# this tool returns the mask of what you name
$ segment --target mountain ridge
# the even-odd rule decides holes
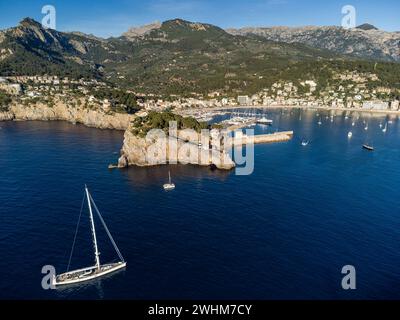
[[[252,34],[260,36],[272,41],[281,41],[287,43],[301,43],[316,48],[329,50],[335,53],[351,55],[358,58],[400,62],[400,32],[390,32],[379,30],[373,26],[368,24],[364,24],[354,29],[346,29],[336,26],[326,26],[320,27],[316,26],[294,27],[248,27],[237,29],[227,29],[228,32],[234,35],[247,35]]]
[[[273,28],[276,39],[267,38],[270,29],[255,33],[253,29],[230,32],[212,24],[193,22],[177,18],[150,25],[144,28],[132,29],[130,33],[117,38],[102,39],[76,32],[62,32],[43,28],[39,23],[27,17],[18,26],[0,31],[0,76],[25,75],[55,75],[74,78],[100,78],[121,87],[134,88],[138,92],[149,93],[178,94],[205,93],[217,90],[228,92],[233,95],[245,92],[256,92],[283,79],[293,81],[298,84],[305,80],[322,78],[321,83],[330,84],[327,80],[334,73],[357,69],[361,72],[376,72],[376,61],[382,62],[385,58],[377,54],[381,59],[369,57],[370,61],[356,61],[365,57],[353,55],[342,48],[346,53],[330,48],[336,43],[331,38],[325,39],[324,29],[333,37],[337,37],[337,29],[313,27],[307,27],[308,36],[317,41],[320,45],[311,45],[305,41],[295,41],[286,35],[291,28]],[[396,80],[390,71],[398,67],[380,63],[382,75],[390,83]],[[380,32],[375,30],[342,31],[347,35]],[[365,48],[369,43],[362,43],[361,47]]]

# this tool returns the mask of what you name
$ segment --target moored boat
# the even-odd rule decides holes
[[[363,148],[369,151],[374,151],[374,147],[367,144],[365,144],[364,143]]]
[[[163,185],[164,190],[169,191],[175,189],[175,184],[173,184],[171,180],[171,175],[169,170],[169,182]]]

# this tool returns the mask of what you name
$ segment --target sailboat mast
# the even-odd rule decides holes
[[[95,252],[95,260],[97,269],[101,269],[100,268],[99,251],[98,250],[96,234],[94,221],[93,216],[92,208],[90,199],[90,195],[87,186],[85,186],[86,193],[88,201],[89,211],[90,215],[91,227],[92,231],[93,241]]]

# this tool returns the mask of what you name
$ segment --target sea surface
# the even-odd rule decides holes
[[[337,114],[332,121],[327,112],[288,110],[269,110],[265,115],[275,120],[272,127],[256,126],[256,133],[273,132],[277,130],[294,130],[296,136],[289,142],[255,146],[255,172],[248,176],[236,176],[235,171],[225,172],[183,165],[108,171],[108,164],[116,162],[122,144],[123,132],[94,129],[62,122],[0,122],[0,299],[400,299],[400,126],[397,118],[393,118],[385,135],[378,124],[385,124],[389,116],[373,117],[369,115]],[[124,271],[81,285],[55,290],[42,290],[42,266],[53,265],[60,274],[67,268],[86,183],[128,265]],[[72,269],[88,266],[94,263],[87,208],[84,207],[71,264]],[[114,261],[117,257],[100,224],[96,222],[102,263]],[[357,290],[342,290],[342,268],[345,264],[356,267]],[[162,187],[168,178],[169,169],[177,188],[172,192],[165,192]],[[376,150],[372,153],[362,149],[362,143],[372,144]],[[302,146],[302,140],[309,140],[309,146]],[[349,131],[353,131],[353,139],[347,137]]]

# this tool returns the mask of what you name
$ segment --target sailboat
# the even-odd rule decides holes
[[[85,195],[87,199],[89,210],[89,215],[91,226],[93,246],[94,246],[95,265],[88,267],[72,271],[68,271],[62,274],[53,276],[52,283],[54,286],[58,286],[76,284],[98,278],[116,271],[125,268],[127,264],[118,248],[105,223],[94,201],[89,192],[87,186],[85,186]],[[106,264],[102,265],[100,262],[100,254],[98,247],[95,227],[92,208],[92,204],[113,246],[120,260],[119,262]],[[72,248],[71,255],[72,256],[73,249]]]
[[[351,131],[348,133],[348,138],[352,138],[353,134]]]
[[[321,119],[318,121],[318,125],[322,125],[322,120]]]
[[[388,125],[387,122],[385,126],[382,130],[382,132],[385,133],[387,132]]]
[[[302,146],[308,146],[309,145],[309,141],[307,140],[303,140],[302,142]]]
[[[175,183],[174,185],[171,181],[171,175],[169,170],[169,183],[163,185],[163,188],[168,191],[171,190],[175,189]]]
[[[369,127],[368,128],[368,123],[367,123],[365,128],[363,129],[367,131]]]

